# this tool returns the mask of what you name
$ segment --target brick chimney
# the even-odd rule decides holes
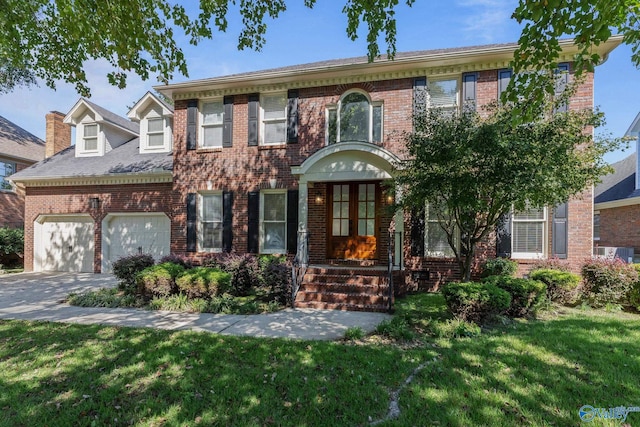
[[[57,111],[52,111],[46,115],[46,135],[45,158],[50,157],[71,145],[71,126],[62,122],[64,121],[65,114]]]

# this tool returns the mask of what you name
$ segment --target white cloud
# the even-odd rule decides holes
[[[463,30],[469,39],[476,40],[480,43],[493,43],[501,40],[510,27],[517,24],[511,20],[511,16],[517,5],[517,1],[507,0],[458,0],[457,5],[467,10],[463,22]]]

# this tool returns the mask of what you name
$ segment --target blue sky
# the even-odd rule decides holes
[[[366,55],[366,34],[361,30],[361,38],[353,43],[346,35],[346,15],[341,13],[343,2],[319,0],[314,9],[305,8],[302,0],[287,0],[288,9],[276,21],[268,21],[267,42],[261,52],[237,50],[237,36],[242,26],[234,8],[230,8],[229,27],[226,33],[216,33],[213,38],[195,47],[183,42],[189,70],[189,78],[176,74],[174,82],[332,59]],[[417,0],[411,9],[401,4],[397,10],[398,31],[396,48],[399,52],[518,41],[519,25],[509,18],[518,1],[508,0],[461,0],[437,1]],[[631,64],[631,49],[623,45],[612,52],[608,60],[595,70],[595,105],[605,112],[608,126],[596,132],[622,136],[640,110],[640,71]],[[60,83],[55,91],[42,84],[35,88],[16,90],[10,94],[0,95],[0,114],[43,139],[45,128],[44,116],[51,110],[67,113],[79,97],[71,85]],[[106,79],[107,68],[103,62],[87,63],[87,72],[92,93],[92,101],[124,117],[130,107],[156,83],[153,77],[146,82],[130,75],[126,89],[121,90],[109,85]],[[631,146],[626,152],[611,153],[605,158],[610,162],[618,161],[636,148]]]

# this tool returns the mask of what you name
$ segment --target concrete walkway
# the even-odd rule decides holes
[[[274,313],[255,315],[196,314],[161,311],[149,311],[138,309],[86,308],[71,306],[63,301],[72,291],[77,293],[107,287],[116,287],[117,280],[111,275],[84,273],[22,273],[20,274],[0,275],[0,319],[16,319],[85,324],[97,324],[132,327],[145,327],[172,330],[186,330],[205,331],[227,335],[266,337],[280,337],[296,339],[323,340],[335,340],[343,337],[346,330],[351,327],[360,327],[367,332],[373,331],[380,322],[391,317],[387,314],[375,313],[303,309],[287,309]]]

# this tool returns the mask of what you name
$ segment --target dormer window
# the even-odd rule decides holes
[[[366,93],[359,91],[351,91],[344,94],[337,106],[331,106],[327,108],[327,140],[329,144],[340,142],[369,142],[378,143],[382,141],[383,107],[381,102],[372,102]]]
[[[88,152],[98,152],[98,124],[85,124],[83,127],[83,151]]]
[[[163,147],[164,143],[164,120],[161,118],[148,118],[147,121],[147,144],[149,148]]]

